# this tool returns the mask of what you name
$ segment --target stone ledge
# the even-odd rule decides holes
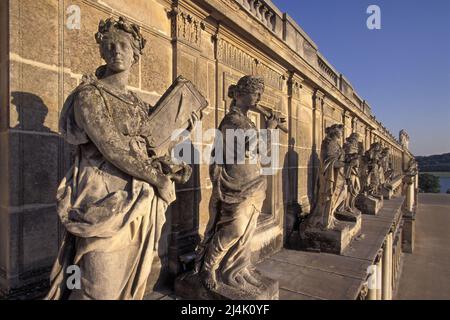
[[[390,232],[392,226],[402,214],[401,208],[404,200],[404,196],[384,201],[384,206],[376,216],[362,215],[362,225],[361,232],[363,236],[352,242],[348,248],[340,255],[283,249],[257,265],[258,270],[275,280],[279,280],[280,300],[287,299],[302,300],[309,299],[320,300],[324,299],[353,300],[358,299],[360,293],[363,288],[368,276],[367,269],[374,264],[379,251],[383,246],[386,237]]]

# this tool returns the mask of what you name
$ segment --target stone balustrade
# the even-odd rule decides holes
[[[331,66],[322,58],[318,55],[317,60],[318,58],[318,65],[322,74],[328,78],[335,86],[338,86],[338,80],[339,78],[336,72],[334,72]]]
[[[276,24],[275,13],[273,9],[264,1],[258,0],[237,0],[237,2],[241,4],[244,8],[260,21],[270,30],[275,31]]]

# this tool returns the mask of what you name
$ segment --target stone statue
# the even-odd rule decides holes
[[[345,173],[345,154],[339,143],[342,137],[343,125],[339,124],[326,128],[326,136],[322,144],[321,149],[318,188],[317,201],[308,223],[324,229],[333,229],[336,224],[335,214],[344,204],[347,197],[347,189]]]
[[[382,177],[380,180],[380,192],[384,199],[391,199],[393,196],[393,188],[391,184],[392,182],[394,172],[392,167],[392,163],[390,157],[390,151],[387,147],[382,150],[380,157],[380,176]]]
[[[245,142],[245,147],[240,145],[239,139],[228,140],[227,132],[257,132],[257,127],[248,116],[248,112],[257,110],[256,106],[260,100],[264,90],[264,83],[261,78],[253,76],[243,76],[236,85],[230,87],[229,94],[233,99],[230,109],[219,125],[219,130],[223,137],[223,149],[224,159],[223,164],[213,164],[211,177],[213,188],[210,210],[211,216],[202,242],[197,249],[196,265],[194,274],[188,274],[176,282],[176,293],[188,298],[217,299],[273,299],[278,297],[278,284],[258,273],[250,261],[251,255],[251,242],[257,225],[257,221],[266,195],[266,177],[261,174],[261,166],[257,147],[250,151],[248,141]],[[276,129],[283,119],[273,114],[267,121],[267,129]],[[187,283],[193,277],[197,277],[203,289],[193,287]],[[239,150],[245,151],[245,157],[239,154]],[[224,157],[229,150],[232,157]],[[201,295],[199,291],[206,290],[206,294]],[[235,160],[240,158],[245,161],[241,163]]]
[[[381,157],[381,167],[383,168],[384,182],[385,185],[389,184],[392,180],[394,171],[393,172],[392,163],[390,157],[390,151],[387,147],[382,150]]]
[[[419,170],[418,169],[418,165],[417,161],[413,158],[411,158],[408,163],[408,165],[407,169],[405,173],[405,175],[410,176],[415,176],[417,175]]]
[[[382,148],[380,143],[374,142],[361,158],[361,169],[360,173],[362,184],[362,191],[356,200],[355,205],[362,213],[367,214],[376,215],[381,208],[383,204],[382,185],[382,181],[384,181],[384,173],[382,165],[382,159],[381,154]]]
[[[361,190],[359,163],[360,163],[360,152],[359,133],[352,133],[346,140],[344,145],[345,157],[345,177],[346,177],[348,193],[345,206],[346,210],[357,215],[359,211],[355,206],[356,197],[360,194]]]
[[[360,217],[352,212],[346,212],[346,205],[348,197],[347,185],[348,179],[355,178],[356,173],[355,164],[355,154],[346,158],[344,151],[340,144],[343,132],[343,125],[336,124],[326,128],[326,136],[321,145],[320,164],[317,184],[316,189],[316,201],[313,210],[301,228],[303,232],[304,240],[307,249],[317,249],[334,253],[341,253],[345,249],[352,239],[360,231]],[[350,146],[350,141],[346,147],[352,152],[358,153],[358,148],[356,143],[352,141],[354,145]],[[353,179],[354,185],[357,189],[356,181],[357,180]]]
[[[367,191],[370,195],[374,196],[378,196],[380,193],[380,189],[382,182],[384,178],[382,173],[381,160],[381,154],[382,148],[380,143],[376,142],[371,145],[370,149],[366,153],[366,158],[368,162],[368,177]]]
[[[409,140],[410,138],[406,130],[404,129],[402,129],[399,133],[399,141],[403,148],[408,149],[409,149]]]
[[[143,299],[147,280],[150,273],[154,253],[157,249],[167,206],[175,199],[174,182],[185,183],[191,175],[191,167],[185,164],[174,165],[168,155],[156,156],[150,152],[147,138],[140,135],[140,128],[152,112],[152,107],[126,88],[132,65],[138,62],[146,43],[138,26],[121,17],[117,19],[111,18],[101,22],[95,37],[106,65],[99,67],[95,75],[84,77],[82,82],[66,100],[60,119],[60,131],[69,144],[76,146],[76,155],[73,166],[62,181],[57,192],[57,209],[61,222],[67,231],[51,274],[51,287],[46,299]],[[66,288],[67,268],[71,265],[77,265],[81,271],[81,289],[70,291]],[[192,117],[192,126],[196,118]]]

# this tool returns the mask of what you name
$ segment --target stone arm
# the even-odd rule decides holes
[[[134,152],[131,152],[131,144],[134,143],[132,138],[121,134],[116,127],[104,101],[99,91],[95,87],[80,91],[75,102],[74,108],[76,122],[83,129],[105,158],[122,171],[134,177],[145,181],[158,188],[165,188],[171,183],[169,178],[150,165],[149,160]]]

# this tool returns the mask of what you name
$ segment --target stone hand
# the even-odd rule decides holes
[[[177,182],[175,183],[183,184],[187,182],[191,176],[192,172],[192,169],[190,165],[184,164],[182,169],[174,173],[169,174],[170,177],[172,181]]]
[[[193,111],[191,114],[189,121],[189,125],[188,130],[190,131],[194,130],[200,120],[201,117],[200,116],[196,111]]]
[[[130,151],[131,154],[140,159],[145,160],[149,158],[148,156],[147,149],[147,144],[145,138],[138,136],[131,138],[131,139],[129,143]]]
[[[266,125],[268,129],[275,129],[281,124],[286,122],[286,120],[284,117],[280,117],[278,114],[272,113],[270,117],[268,117],[266,121]]]

